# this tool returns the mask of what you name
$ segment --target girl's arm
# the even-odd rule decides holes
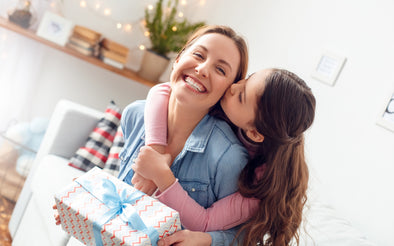
[[[169,83],[162,83],[158,84],[151,88],[147,96],[144,113],[145,129],[145,144],[153,148],[160,153],[164,153],[167,142],[167,122],[168,104],[171,88]],[[136,173],[133,177],[131,181],[134,187],[149,195],[153,194],[157,187],[154,183],[149,180],[145,179]]]
[[[179,212],[182,224],[186,228],[193,231],[211,231],[226,230],[232,228],[245,222],[256,212],[259,204],[259,200],[254,198],[244,198],[239,192],[235,193],[215,202],[212,206],[206,209],[200,205],[193,199],[188,194],[178,182],[176,182],[163,192],[157,195],[157,198],[163,203]]]
[[[195,200],[191,198],[188,194],[177,181],[169,167],[170,157],[168,154],[163,155],[155,151],[149,147],[142,147],[138,156],[132,168],[138,173],[144,177],[153,181],[158,186],[159,191],[156,195],[159,200],[168,206],[178,211],[180,215],[181,221],[184,227],[190,230],[203,231],[209,231],[226,230],[247,221],[255,212],[259,204],[259,199],[246,198],[237,193],[228,196],[216,202],[210,207],[206,209],[198,204]],[[141,165],[141,160],[144,160],[143,165]]]
[[[145,144],[149,146],[154,145],[163,146],[167,146],[167,125],[168,109],[168,105],[171,88],[169,83],[161,83],[151,88],[147,96],[144,114],[145,128]]]

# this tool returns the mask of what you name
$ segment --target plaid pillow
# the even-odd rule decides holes
[[[120,165],[119,152],[120,152],[124,145],[124,140],[122,131],[121,126],[119,126],[114,139],[112,146],[109,151],[109,155],[104,167],[103,170],[111,174],[116,177],[118,176]]]
[[[116,131],[120,123],[121,114],[121,110],[112,100],[109,106],[108,106],[102,119],[100,119],[96,127],[90,134],[84,146],[78,149],[75,154],[70,160],[69,165],[84,171],[87,171],[91,169],[96,166],[103,168],[108,158],[109,151],[111,147],[115,137]]]

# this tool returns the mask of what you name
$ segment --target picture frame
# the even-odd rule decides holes
[[[45,39],[55,43],[61,46],[65,46],[68,40],[74,26],[71,21],[51,12],[46,11],[41,21],[36,34],[41,37]]]
[[[329,85],[334,86],[335,83],[346,61],[346,57],[341,56],[329,51],[325,50],[322,54],[317,62],[315,69],[313,71],[311,76],[316,79]]]
[[[386,100],[385,99],[385,103],[384,107],[379,116],[377,122],[378,125],[383,127],[393,132],[394,132],[394,91],[389,98]]]

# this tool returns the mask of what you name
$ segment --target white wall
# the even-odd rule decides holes
[[[388,97],[394,90],[394,75],[392,71],[392,59],[394,51],[394,17],[392,13],[394,2],[382,0],[349,0],[345,1],[337,0],[326,1],[322,0],[260,0],[236,1],[216,0],[214,10],[210,10],[211,15],[210,22],[230,25],[243,34],[248,39],[250,50],[250,72],[265,67],[283,67],[295,72],[307,81],[312,88],[317,99],[316,121],[308,135],[307,155],[314,180],[311,185],[319,192],[320,196],[334,207],[366,236],[378,245],[389,245],[392,241],[391,234],[394,230],[394,180],[391,176],[394,172],[394,133],[379,127],[375,123]],[[334,87],[319,82],[310,76],[323,48],[347,57],[347,61],[341,74]]]
[[[198,20],[206,20],[210,23],[230,25],[247,38],[250,50],[250,72],[266,67],[281,67],[289,69],[304,78],[312,88],[317,99],[317,107],[315,123],[308,133],[307,153],[313,179],[310,186],[319,192],[321,197],[335,208],[369,239],[379,245],[389,245],[392,240],[390,235],[394,230],[394,180],[391,176],[394,172],[394,133],[377,126],[375,122],[387,98],[394,90],[394,73],[392,73],[392,59],[394,51],[394,2],[387,0],[297,0],[248,0],[244,1],[228,0],[207,1],[205,9],[191,18]],[[34,111],[37,115],[49,115],[55,102],[60,98],[68,98],[102,110],[111,98],[124,105],[133,100],[145,97],[149,88],[61,53],[47,48],[40,84],[36,91]],[[347,57],[347,61],[341,74],[333,88],[310,77],[323,48]],[[93,23],[92,16],[85,20],[77,19],[85,23]]]
[[[33,110],[38,115],[46,116],[50,115],[56,103],[59,99],[64,98],[104,111],[110,100],[114,100],[119,106],[124,107],[131,102],[138,99],[144,99],[150,87],[141,84],[109,71],[97,67],[84,61],[65,54],[59,51],[47,48],[43,64],[43,70],[39,79],[39,85],[35,91],[34,106]]]

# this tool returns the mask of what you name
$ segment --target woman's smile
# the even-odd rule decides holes
[[[199,81],[196,79],[186,75],[185,77],[184,75],[184,80],[186,84],[188,87],[189,88],[198,93],[203,93],[207,92],[207,90],[203,84]]]

